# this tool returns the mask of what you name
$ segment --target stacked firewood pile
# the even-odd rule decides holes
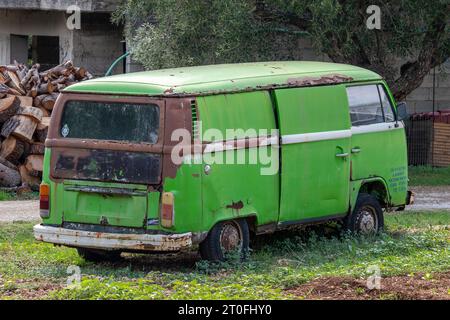
[[[91,79],[92,75],[82,67],[74,67],[72,62],[68,61],[51,69],[41,72],[39,64],[35,64],[31,68],[16,62],[12,65],[0,66],[0,187],[13,188],[20,186],[26,188],[37,189],[42,178],[44,145],[47,134],[52,110],[60,91],[70,85],[80,81]]]

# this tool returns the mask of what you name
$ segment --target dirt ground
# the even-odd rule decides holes
[[[359,300],[380,299],[419,300],[450,300],[450,272],[447,273],[435,274],[431,277],[426,275],[402,276],[381,278],[381,290],[374,289],[370,291],[367,287],[367,279],[356,279],[348,277],[339,277],[321,278],[291,289],[286,292],[302,299],[315,300]]]

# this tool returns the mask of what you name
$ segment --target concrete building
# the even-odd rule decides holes
[[[115,9],[120,0],[105,0],[101,1],[83,0],[0,0],[0,64],[8,64],[15,60],[26,63],[31,61],[40,63],[42,69],[56,65],[66,60],[72,60],[75,65],[85,67],[93,74],[97,76],[104,75],[112,62],[124,53],[125,49],[122,27],[114,25],[110,21],[111,12]],[[76,24],[76,14],[74,10],[67,12],[74,4],[80,9],[79,19],[79,30]],[[115,68],[114,73],[123,73],[126,64],[120,64]]]

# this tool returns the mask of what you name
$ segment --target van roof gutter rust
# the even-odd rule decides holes
[[[382,79],[380,75],[368,70],[358,67],[340,64],[319,62],[304,62],[293,61],[289,62],[270,62],[204,66],[159,70],[133,73],[89,80],[69,87],[64,92],[95,93],[133,95],[143,95],[160,97],[175,96],[199,96],[254,91],[271,89],[345,83],[357,81],[359,82]]]

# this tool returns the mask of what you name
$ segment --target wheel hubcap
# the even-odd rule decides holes
[[[378,228],[375,210],[369,207],[364,207],[360,212],[360,216],[358,220],[358,228],[360,233],[365,234],[372,234],[376,232]]]
[[[225,253],[230,252],[240,247],[241,247],[241,242],[242,236],[240,230],[240,229],[235,223],[231,222],[229,223],[225,223],[222,228],[220,236],[220,242],[222,249]]]

